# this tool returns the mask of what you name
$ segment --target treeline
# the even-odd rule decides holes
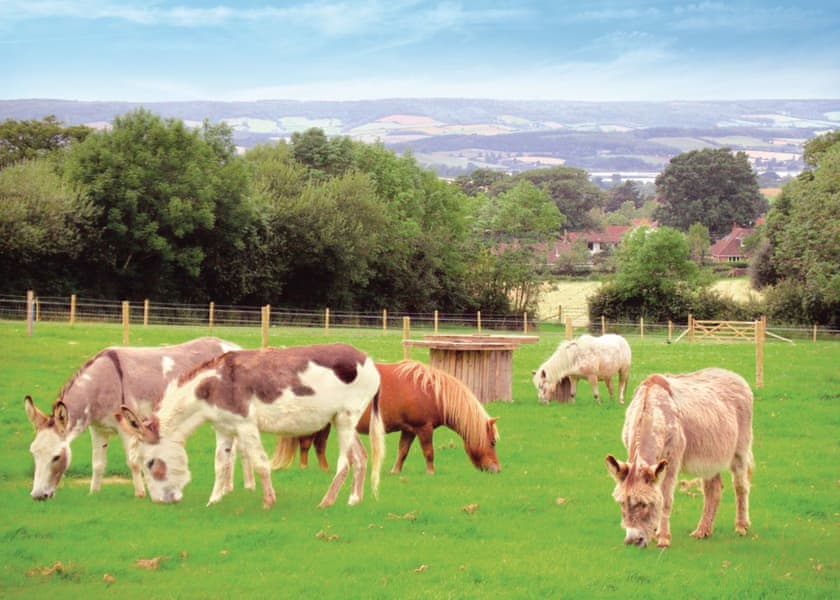
[[[9,294],[35,288],[42,295],[80,294],[90,297],[235,304],[265,304],[312,308],[327,306],[339,310],[462,311],[486,310],[489,314],[525,310],[536,296],[516,290],[534,288],[541,261],[530,251],[497,253],[499,240],[517,238],[528,243],[558,235],[563,217],[550,195],[527,181],[496,193],[471,195],[420,167],[409,153],[399,157],[381,144],[366,144],[344,137],[328,138],[320,128],[294,134],[290,140],[255,147],[243,155],[236,152],[229,126],[205,123],[198,130],[141,109],[116,118],[108,130],[65,129],[53,120],[2,123],[0,136],[0,291]],[[568,169],[573,178],[585,181],[585,172]],[[45,127],[55,135],[42,135]]]

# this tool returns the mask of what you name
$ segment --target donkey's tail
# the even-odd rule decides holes
[[[385,451],[385,430],[379,406],[379,391],[378,389],[372,401],[371,414],[369,430],[369,434],[371,442],[372,455],[371,480],[372,491],[375,498],[379,499],[379,487]]]
[[[295,437],[290,437],[278,436],[276,448],[271,460],[271,466],[274,470],[286,468],[293,462],[298,445],[298,439]]]

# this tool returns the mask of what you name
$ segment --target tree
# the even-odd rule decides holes
[[[223,202],[234,212],[241,184],[225,178],[227,165],[233,161],[232,145],[220,129],[189,130],[181,121],[161,118],[143,109],[115,118],[111,130],[94,133],[69,151],[65,165],[67,175],[100,211],[95,223],[100,232],[98,255],[93,256],[90,272],[90,286],[106,296],[157,297],[192,299],[200,286],[201,269],[207,254],[206,243],[219,218],[218,209]]]
[[[681,154],[671,159],[670,163],[656,178],[657,194],[660,205],[654,215],[661,225],[670,226],[685,231],[694,223],[699,223],[707,227],[711,235],[716,238],[726,234],[735,223],[741,226],[750,226],[768,209],[768,202],[760,193],[756,177],[744,152],[733,153],[727,148],[697,150]]]
[[[528,181],[543,191],[549,196],[566,219],[565,226],[574,231],[596,228],[597,223],[591,216],[590,211],[594,208],[601,208],[604,203],[604,193],[597,186],[590,182],[586,171],[568,167],[553,167],[553,168],[529,170],[498,181],[491,187],[490,196],[501,194],[517,185],[521,181]]]
[[[627,180],[620,184],[609,189],[607,193],[607,199],[605,207],[605,211],[610,212],[616,211],[622,208],[627,202],[631,202],[635,209],[641,208],[643,201],[637,182]]]
[[[36,289],[43,294],[77,291],[76,269],[72,268],[96,234],[89,225],[97,216],[97,209],[57,175],[51,160],[39,159],[19,162],[0,171],[0,288],[8,293],[19,293],[25,289]]]
[[[706,252],[710,249],[710,237],[708,228],[704,225],[700,223],[695,223],[690,226],[687,233],[686,238],[689,248],[691,258],[698,266],[702,267],[705,261]]]
[[[21,161],[42,157],[68,146],[72,143],[83,141],[92,130],[85,126],[64,127],[52,114],[41,120],[33,120],[19,121],[8,119],[0,124],[0,169]]]
[[[766,234],[771,248],[770,265],[762,265],[763,280],[772,280],[776,288],[769,290],[769,304],[776,307],[776,318],[791,320],[802,320],[832,325],[840,324],[840,195],[840,132],[831,132],[807,142],[805,154],[809,163],[815,166],[784,186],[767,219]]]

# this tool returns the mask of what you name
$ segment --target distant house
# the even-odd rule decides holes
[[[710,249],[710,255],[713,262],[721,263],[746,261],[748,259],[744,246],[744,240],[755,232],[753,228],[740,227],[733,223],[732,231],[725,236],[713,244]]]
[[[591,258],[603,252],[615,250],[626,233],[638,225],[610,225],[601,230],[591,230],[575,232],[564,232],[563,237],[546,246],[546,262],[550,265],[556,263],[563,254],[570,251],[577,241],[583,239],[586,243]]]

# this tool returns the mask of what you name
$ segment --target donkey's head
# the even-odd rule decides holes
[[[130,451],[134,454],[133,458],[141,465],[144,478],[152,501],[163,503],[179,502],[183,496],[183,490],[191,479],[186,451],[183,444],[162,438],[159,432],[159,422],[155,416],[142,420],[128,407],[123,405],[117,417],[123,429],[135,436],[136,443]]]
[[[621,505],[622,525],[626,530],[625,544],[645,547],[651,539],[655,538],[663,503],[663,496],[660,484],[668,462],[663,460],[653,466],[649,466],[640,461],[629,463],[618,461],[610,454],[606,458],[607,469],[616,481],[613,497]]]
[[[53,497],[57,486],[69,466],[71,459],[71,451],[67,433],[68,416],[66,407],[63,402],[59,401],[54,404],[52,414],[48,415],[44,413],[35,406],[31,396],[27,395],[25,399],[25,411],[36,432],[35,438],[30,446],[30,451],[33,456],[35,466],[31,496],[34,500],[45,500]]]

